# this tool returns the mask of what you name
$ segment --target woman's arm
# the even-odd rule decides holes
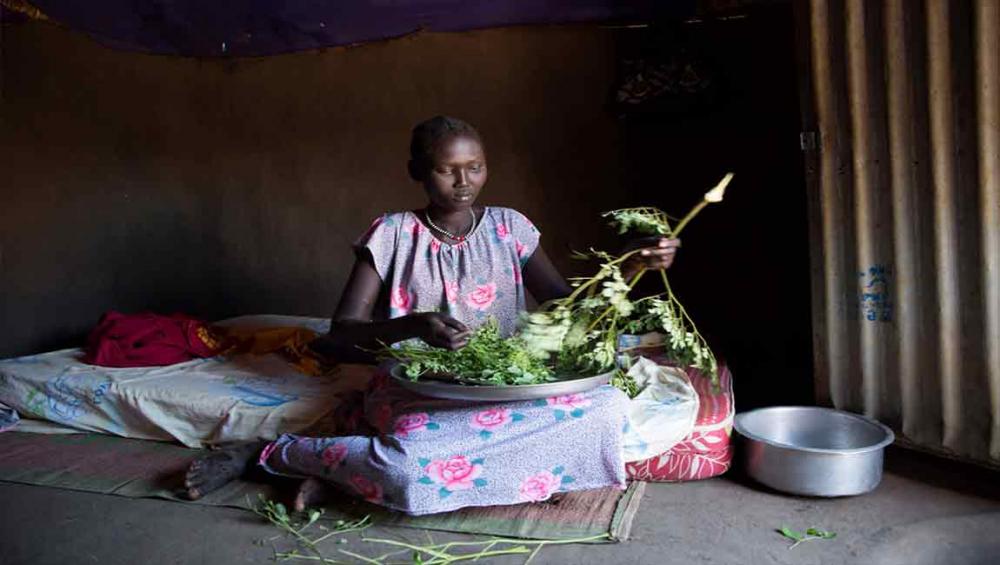
[[[384,321],[372,321],[372,313],[383,283],[373,265],[370,254],[363,251],[357,257],[331,323],[330,332],[309,344],[313,351],[332,361],[351,362],[373,362],[373,356],[361,349],[373,350],[381,346],[379,342],[389,344],[415,337],[420,338],[432,346],[456,349],[466,344],[471,332],[465,325],[451,317],[440,313],[429,313],[413,314]]]
[[[523,267],[522,274],[525,286],[537,302],[541,304],[551,300],[568,296],[572,291],[570,286],[554,266],[542,247],[539,245]]]

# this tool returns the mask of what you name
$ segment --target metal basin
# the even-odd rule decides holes
[[[858,495],[872,490],[881,482],[884,448],[894,441],[894,433],[883,424],[856,414],[822,407],[775,407],[755,410],[737,415],[734,424],[736,431],[745,438],[742,451],[747,472],[752,478],[774,489],[795,494],[828,497]]]

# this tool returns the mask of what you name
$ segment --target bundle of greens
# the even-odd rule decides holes
[[[665,355],[679,366],[696,368],[710,376],[713,383],[717,383],[718,371],[715,356],[670,287],[665,271],[659,271],[664,287],[663,293],[633,300],[628,295],[646,271],[641,269],[629,282],[624,279],[621,267],[638,249],[616,257],[602,251],[592,250],[586,254],[577,254],[581,258],[598,260],[602,265],[594,276],[573,280],[574,291],[568,296],[543,305],[538,311],[524,317],[522,335],[533,356],[554,363],[559,372],[591,374],[609,371],[616,368],[618,337],[621,333],[661,332],[666,336]],[[733,175],[729,173],[675,226],[671,226],[671,218],[661,210],[649,207],[630,208],[612,211],[605,215],[622,234],[630,232],[676,238],[689,221],[709,203],[720,202]],[[638,393],[638,386],[619,368],[611,383],[633,396]]]
[[[431,375],[449,376],[461,382],[484,385],[518,385],[537,384],[556,380],[551,370],[539,359],[529,354],[529,350],[521,337],[503,338],[495,320],[491,319],[473,333],[467,345],[456,351],[430,347],[420,341],[409,341],[398,344],[394,347],[384,347],[380,352],[382,357],[396,359],[403,364],[407,376],[412,380]]]

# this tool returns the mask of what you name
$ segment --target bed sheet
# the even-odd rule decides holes
[[[60,425],[48,427],[55,433],[62,427],[142,439],[176,441],[191,447],[256,439],[274,439],[277,435],[321,428],[331,418],[339,402],[338,394],[364,387],[373,368],[359,365],[341,365],[333,375],[320,377],[304,375],[276,354],[220,356],[163,367],[129,368],[107,368],[82,363],[82,349],[70,349],[0,361],[0,402],[16,410],[25,419],[43,420]],[[217,325],[258,328],[300,326],[322,333],[328,331],[328,319],[265,315],[240,317],[222,321]],[[14,429],[24,426],[43,432],[44,426],[33,426],[29,420],[23,420]]]

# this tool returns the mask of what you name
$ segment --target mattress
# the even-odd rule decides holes
[[[734,413],[734,404],[731,372],[722,364],[719,369],[719,387],[713,387],[709,378],[691,369],[687,373],[699,397],[699,409],[692,432],[680,442],[662,454],[644,460],[626,463],[627,476],[632,479],[659,482],[671,482],[704,479],[722,474],[729,469],[733,455],[731,436]]]
[[[362,388],[372,372],[370,366],[342,365],[332,376],[316,377],[304,375],[278,355],[244,355],[199,359],[166,367],[108,368],[82,363],[82,349],[70,349],[0,361],[0,402],[17,411],[23,419],[15,428],[46,432],[45,426],[33,425],[32,420],[43,420],[74,429],[141,439],[175,441],[194,448],[234,441],[275,438],[282,433],[321,429],[338,405],[338,395]],[[244,328],[305,327],[321,333],[328,331],[328,319],[283,316],[246,316],[222,321],[219,325]],[[50,426],[48,431],[60,430]]]

